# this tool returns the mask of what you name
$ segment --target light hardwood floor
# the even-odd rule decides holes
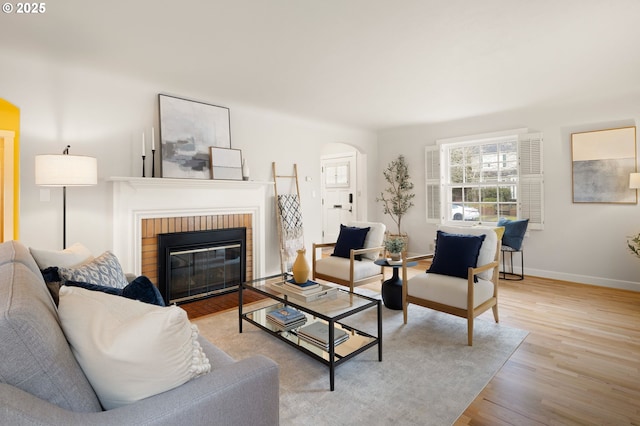
[[[529,335],[497,374],[456,422],[454,426],[475,425],[499,426],[503,425],[532,426],[549,425],[640,425],[640,293],[592,286],[526,276],[524,281],[500,281],[499,305],[500,323],[529,331]],[[488,312],[478,317],[482,320],[493,321],[492,312]],[[413,269],[413,273],[423,272],[428,265],[422,263]],[[231,304],[237,303],[237,294],[228,295]],[[380,284],[369,284],[370,288],[380,290]],[[385,268],[385,274],[390,276],[390,268]]]
[[[529,331],[529,335],[498,373],[454,425],[640,425],[640,293],[578,284],[526,276],[524,281],[500,281],[499,305],[500,323]],[[488,312],[479,317],[488,321],[493,321],[492,314]]]

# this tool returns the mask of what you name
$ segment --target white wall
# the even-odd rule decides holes
[[[141,176],[141,133],[146,130],[148,139],[151,125],[158,129],[157,94],[164,93],[230,107],[232,147],[241,149],[250,167],[252,180],[272,181],[271,163],[276,160],[279,170],[291,171],[294,163],[298,165],[305,229],[305,242],[309,251],[311,243],[320,240],[321,231],[320,202],[320,157],[323,143],[346,142],[371,155],[376,162],[376,135],[370,132],[311,121],[235,104],[197,93],[186,93],[175,87],[130,79],[125,76],[109,75],[97,71],[75,68],[49,58],[32,58],[0,54],[0,59],[5,66],[0,71],[0,96],[21,108],[21,221],[20,238],[26,245],[54,249],[62,248],[62,190],[58,188],[44,189],[34,184],[34,155],[46,153],[61,153],[66,144],[71,145],[71,154],[96,156],[98,160],[99,182],[97,187],[67,188],[67,244],[80,241],[97,254],[112,247],[112,224],[110,184],[104,179],[113,176]],[[279,259],[274,208],[268,218],[266,263],[268,272],[279,272]],[[41,201],[41,192],[50,193],[50,201]],[[304,181],[306,176],[313,177],[310,182]]]
[[[545,108],[533,108],[439,124],[410,126],[378,132],[380,170],[393,158],[402,153],[406,156],[415,186],[415,206],[403,220],[403,230],[410,235],[410,251],[415,252],[427,252],[435,234],[435,226],[425,224],[424,146],[433,144],[438,139],[526,127],[533,131],[544,132],[545,212],[545,230],[529,232],[524,244],[526,274],[600,285],[640,290],[640,259],[630,254],[626,248],[626,237],[640,232],[640,205],[574,204],[572,200],[571,143],[570,134],[574,132],[632,125],[637,125],[640,117],[640,93],[632,93],[625,96],[586,103],[577,103]],[[377,178],[380,185],[384,185],[381,171]],[[389,218],[379,215],[388,225],[392,224]],[[515,255],[518,265],[520,259]]]
[[[71,153],[96,156],[99,163],[99,183],[97,187],[67,189],[67,242],[83,241],[95,254],[112,247],[112,230],[110,186],[104,179],[111,176],[140,176],[140,133],[154,125],[158,130],[157,93],[165,93],[226,106],[231,110],[232,147],[242,149],[251,169],[251,179],[271,181],[271,162],[275,160],[283,171],[297,162],[300,174],[306,245],[320,240],[320,157],[323,144],[338,142],[353,145],[368,158],[369,218],[393,225],[374,198],[384,184],[381,171],[391,159],[402,153],[406,155],[416,187],[415,207],[403,221],[403,228],[411,235],[411,251],[425,252],[436,231],[425,224],[424,175],[424,146],[438,139],[523,127],[544,133],[546,225],[543,231],[532,231],[525,241],[525,271],[529,274],[640,290],[640,260],[626,252],[626,236],[640,231],[640,205],[573,204],[571,196],[571,169],[570,132],[636,124],[640,115],[640,93],[595,102],[567,104],[550,108],[532,108],[453,122],[410,126],[374,133],[311,121],[235,104],[210,96],[180,91],[180,87],[165,87],[162,83],[133,80],[127,77],[76,68],[53,58],[32,58],[0,53],[0,96],[21,107],[21,240],[27,245],[53,249],[61,247],[62,189],[48,189],[51,201],[40,201],[41,188],[34,186],[34,155],[45,153],[61,153],[66,144],[71,144]],[[267,273],[279,269],[274,209],[269,220],[273,225],[267,236]]]

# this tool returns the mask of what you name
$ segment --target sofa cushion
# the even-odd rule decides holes
[[[351,260],[339,257],[326,257],[316,261],[316,273],[338,278],[347,281],[350,279],[350,261]],[[381,267],[372,261],[364,258],[361,262],[354,262],[354,282],[376,275],[381,273]]]
[[[437,233],[435,253],[432,263],[427,272],[464,278],[468,278],[468,267],[477,267],[478,258],[481,246],[485,238],[485,235],[473,236],[475,235],[450,234],[439,230]],[[474,282],[478,278],[474,276]]]
[[[92,291],[77,287],[62,286],[60,292],[59,315],[62,327],[71,345],[73,352],[105,409],[113,409],[174,388],[192,379],[210,371],[210,364],[199,343],[197,328],[190,323],[184,310],[176,306],[160,307],[100,292]]]
[[[111,251],[106,252],[89,262],[75,268],[67,267],[59,267],[59,274],[62,280],[83,282],[122,289],[127,286],[128,282],[120,264],[116,256]]]
[[[43,270],[49,267],[75,267],[94,259],[90,251],[80,243],[76,243],[71,246],[61,251],[54,250],[38,249],[31,247],[29,250],[41,270]]]
[[[462,278],[436,274],[426,273],[421,273],[408,280],[407,289],[408,295],[462,309],[467,309],[467,302],[468,280]],[[493,297],[494,285],[492,281],[479,279],[473,286],[474,296],[474,308]]]
[[[336,256],[346,258],[350,258],[350,251],[353,249],[361,249],[365,247],[366,236],[370,229],[369,227],[363,228],[348,226],[341,224],[338,238],[332,256]],[[361,260],[362,255],[355,255],[353,259]]]
[[[2,359],[0,366],[0,381],[9,384],[65,409],[80,412],[92,412],[101,411],[101,405],[74,357],[59,325],[55,307],[36,263],[25,246],[18,242],[11,241],[0,244],[0,348]]]

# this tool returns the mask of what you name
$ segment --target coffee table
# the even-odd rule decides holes
[[[279,274],[242,283],[239,289],[239,333],[243,331],[243,321],[247,321],[329,367],[331,392],[335,387],[335,368],[341,364],[372,347],[378,345],[378,360],[382,362],[382,332],[381,301],[340,288],[336,290],[332,296],[308,302],[298,298],[290,297],[273,287],[272,284],[281,284],[292,277],[288,274]],[[282,309],[285,305],[303,313],[307,319],[306,323],[299,327],[284,331],[267,319],[267,314],[272,311]],[[314,322],[321,322],[328,327],[328,351],[301,338],[298,332],[301,328]],[[344,319],[369,309],[377,309],[377,336],[354,327],[353,324],[346,324]],[[244,291],[256,292],[268,298],[267,306],[244,312],[243,295]],[[347,340],[337,345],[334,344],[335,329],[344,330],[349,336]]]

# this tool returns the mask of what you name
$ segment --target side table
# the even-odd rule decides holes
[[[399,276],[399,269],[402,268],[402,264],[394,265],[389,264],[386,259],[377,259],[374,263],[381,266],[393,268],[393,276],[382,283],[382,297],[384,305],[389,309],[398,310],[402,310],[402,280]],[[406,263],[409,268],[417,265],[416,261]]]

